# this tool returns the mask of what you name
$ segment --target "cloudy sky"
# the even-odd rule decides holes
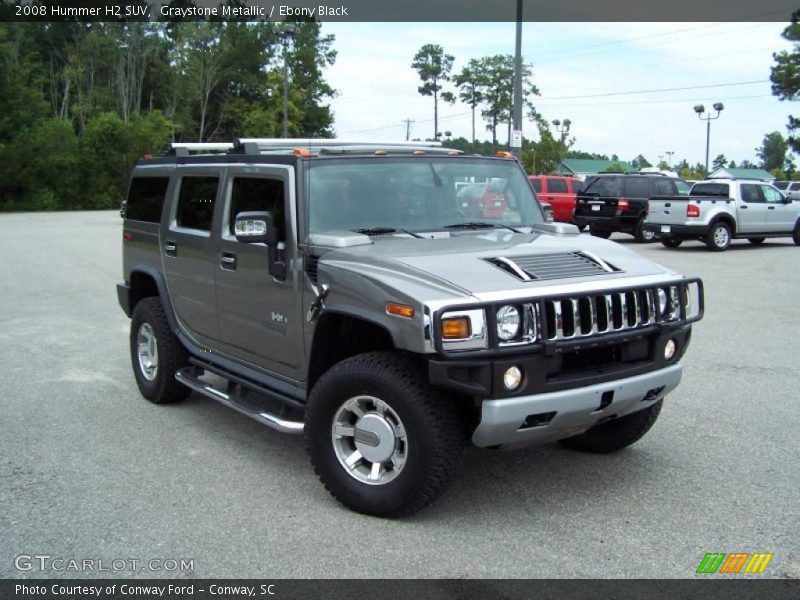
[[[629,160],[641,153],[652,162],[672,151],[673,163],[685,158],[692,163],[704,162],[706,129],[691,107],[721,101],[726,109],[711,125],[711,161],[720,152],[729,159],[757,161],[755,151],[766,133],[777,130],[786,136],[785,123],[794,106],[777,100],[770,93],[769,76],[773,52],[791,47],[779,36],[786,24],[741,22],[733,23],[523,23],[523,60],[533,65],[534,81],[542,95],[533,102],[547,120],[570,118],[576,149],[607,154]],[[454,71],[460,70],[470,58],[514,52],[515,23],[325,23],[322,31],[336,35],[337,62],[325,72],[329,81],[340,93],[333,103],[337,136],[358,139],[405,140],[405,118],[414,119],[412,137],[425,137],[433,135],[433,100],[416,92],[420,82],[411,65],[414,54],[424,43],[438,43],[455,57]],[[470,137],[471,121],[469,106],[458,103],[440,107],[440,131],[450,130],[454,136]],[[526,137],[537,138],[536,128],[528,120],[522,128]],[[478,138],[491,139],[479,121]]]

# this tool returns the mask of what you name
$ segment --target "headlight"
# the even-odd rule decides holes
[[[518,335],[521,323],[521,316],[519,311],[515,306],[506,305],[498,309],[496,314],[497,328],[497,335],[500,340],[505,341],[511,341]]]

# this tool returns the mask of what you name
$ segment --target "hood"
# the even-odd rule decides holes
[[[496,229],[482,232],[459,232],[432,239],[421,239],[393,236],[374,236],[370,244],[332,250],[321,257],[320,264],[352,270],[409,273],[417,272],[419,279],[432,278],[440,285],[446,283],[474,296],[500,291],[529,291],[535,294],[539,288],[572,282],[586,284],[597,282],[597,287],[620,285],[620,279],[675,274],[617,243],[585,235],[557,235],[537,232],[526,234]]]

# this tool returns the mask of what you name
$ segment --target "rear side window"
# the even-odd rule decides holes
[[[631,178],[626,178],[624,181],[625,196],[636,198],[649,198],[650,194],[650,179],[639,177],[633,177]]]
[[[675,195],[677,191],[675,184],[672,180],[664,178],[654,178],[653,183],[653,195]]]
[[[698,183],[691,188],[690,195],[698,196],[717,197],[729,197],[729,185],[721,183]]]
[[[740,186],[741,200],[747,203],[760,203],[764,201],[763,197],[760,193],[760,186],[753,184],[743,184]]]
[[[567,193],[567,186],[565,181],[560,179],[550,179],[548,183],[549,192],[554,193]]]
[[[283,180],[279,179],[235,177],[233,181],[230,218],[230,233],[234,234],[234,226],[235,216],[241,212],[260,211],[268,211],[272,214],[274,223],[279,230],[279,240],[285,240],[284,185]]]
[[[537,179],[535,179],[530,181],[534,190],[538,193],[542,192],[542,187],[541,180]]]
[[[800,190],[800,183],[796,182],[795,183],[791,183],[791,184],[788,188],[789,191],[796,191]],[[778,188],[781,189],[787,189],[785,188]]]
[[[133,220],[158,223],[161,219],[161,213],[169,181],[169,177],[134,177],[131,181],[128,197],[125,206],[125,218]]]
[[[583,192],[587,194],[595,194],[601,196],[608,196],[617,197],[621,195],[622,189],[622,182],[621,177],[618,177],[598,177],[590,182],[584,187]]]
[[[210,231],[213,217],[213,213],[219,178],[215,177],[194,177],[190,176],[181,178],[180,191],[177,210],[177,226],[206,231]]]

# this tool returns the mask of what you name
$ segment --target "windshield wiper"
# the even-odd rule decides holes
[[[500,227],[508,229],[516,233],[522,233],[522,232],[514,228],[504,224],[498,223],[476,222],[466,222],[464,223],[452,224],[442,227],[445,229],[480,229]]]
[[[370,236],[388,234],[399,232],[405,233],[415,238],[424,239],[422,236],[411,231],[401,228],[379,227],[374,227],[370,228],[364,228],[352,230],[358,233]]]

